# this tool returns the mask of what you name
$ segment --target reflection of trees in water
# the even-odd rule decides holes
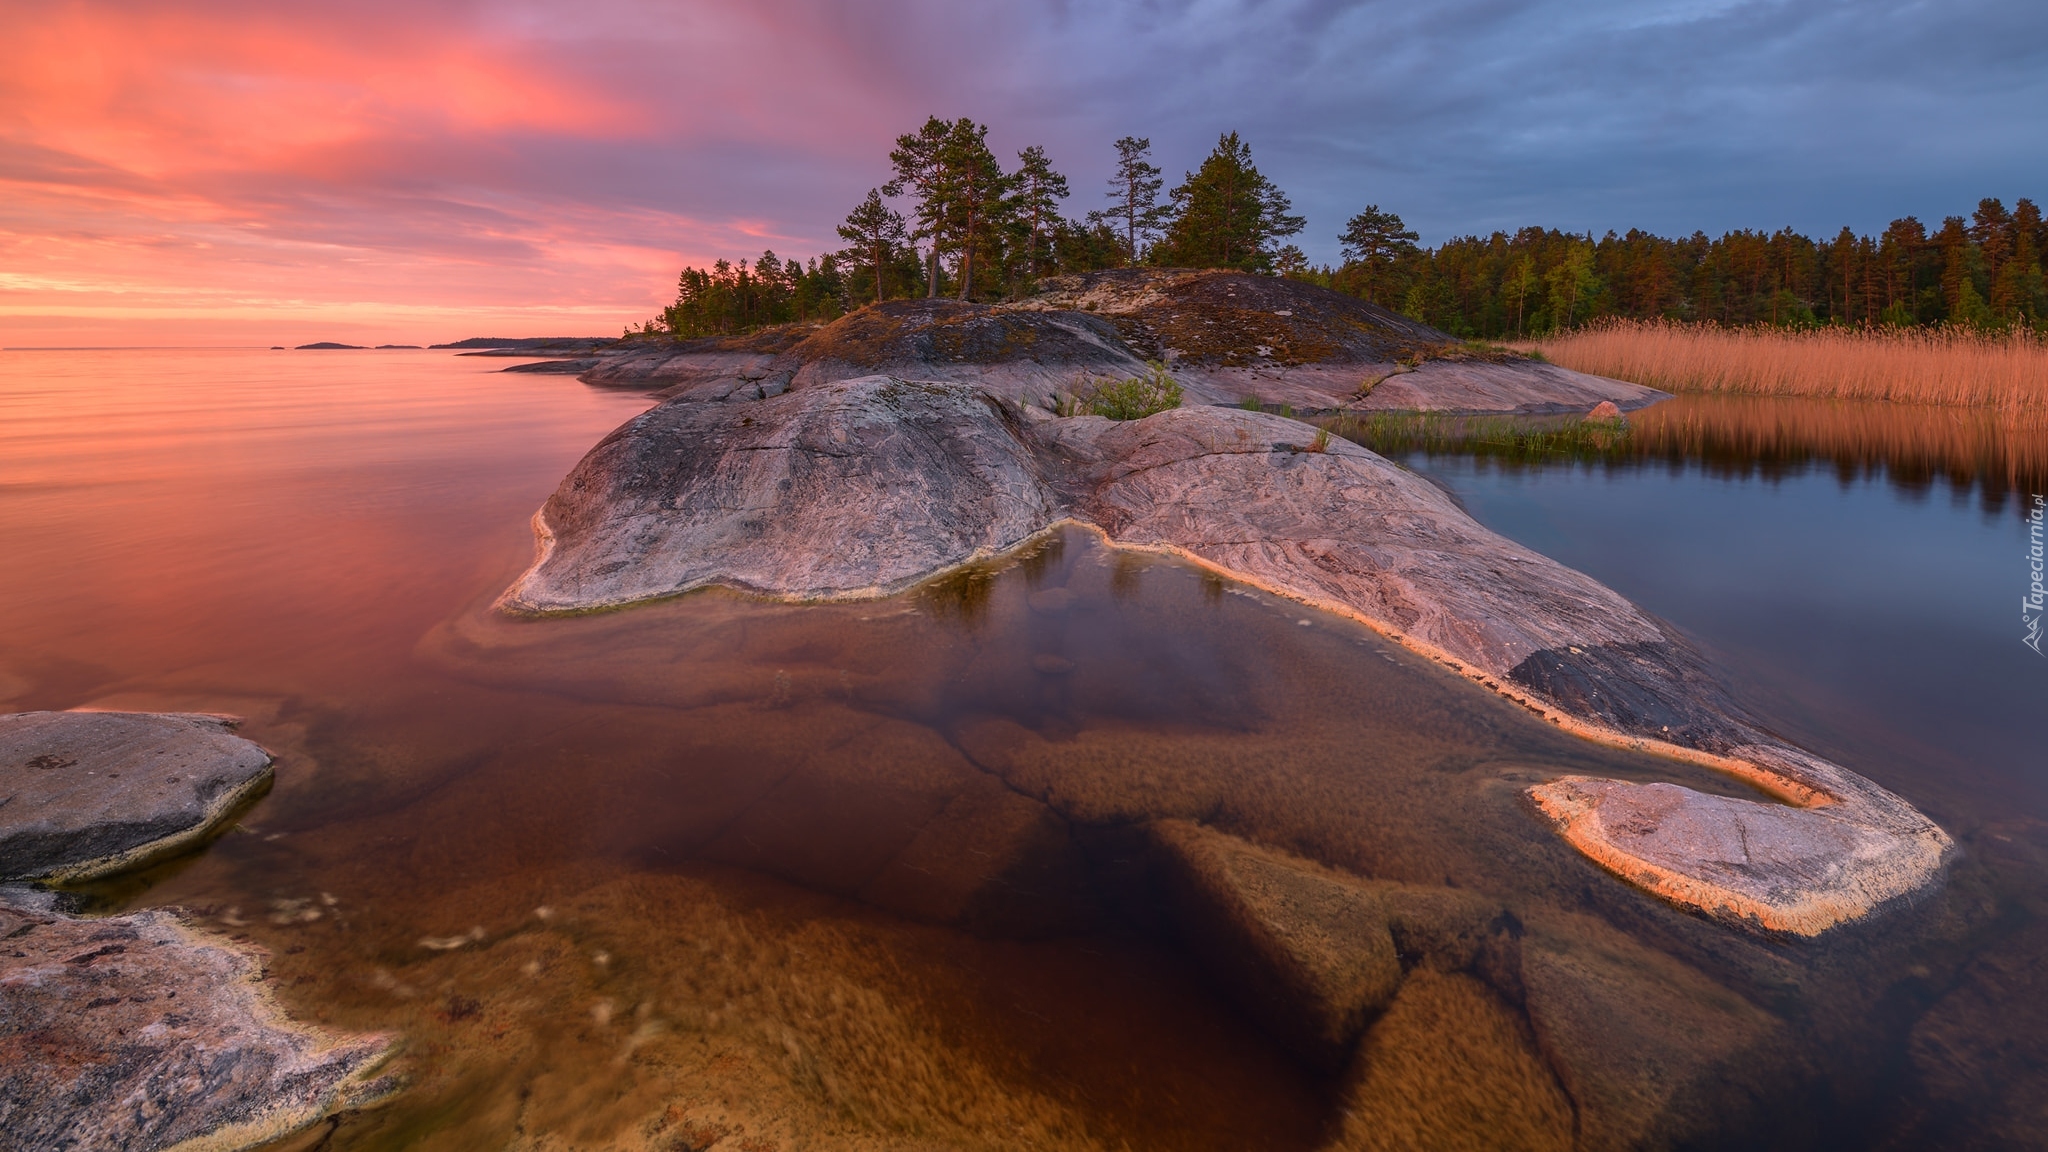
[[[1844,486],[1883,478],[1906,493],[1925,494],[1940,479],[1962,497],[1975,490],[1986,513],[2001,512],[2015,494],[2048,490],[2048,411],[1930,406],[1742,396],[1685,395],[1631,414],[1625,430],[1572,417],[1520,418],[1387,414],[1341,422],[1333,430],[1377,451],[1472,455],[1508,468],[1577,461],[1617,470],[1658,466],[1680,471],[1693,465],[1718,478],[1776,480],[1830,467]]]
[[[971,625],[978,624],[985,618],[999,569],[992,565],[970,564],[930,582],[920,588],[922,600],[936,616]]]
[[[1066,543],[1064,533],[1054,533],[1017,555],[1017,563],[1022,570],[1028,586],[1035,590],[1044,584],[1048,575],[1061,569]]]

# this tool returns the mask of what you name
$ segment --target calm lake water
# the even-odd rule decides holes
[[[232,711],[279,758],[277,788],[205,853],[86,893],[102,911],[171,903],[270,950],[277,996],[300,1017],[403,1036],[401,1094],[291,1144],[333,1148],[1320,1147],[1347,1100],[1343,1075],[1292,1059],[1151,905],[1129,830],[1156,817],[1193,820],[1355,873],[1505,909],[1530,983],[1497,992],[1512,1021],[1476,1066],[1527,1066],[1579,1105],[1583,1141],[1650,1139],[1665,1116],[1709,1146],[1906,1147],[1935,1140],[2001,1146],[2041,1117],[2042,759],[2027,732],[2045,680],[2014,634],[2019,554],[2014,514],[1809,476],[1766,483],[1665,472],[1503,471],[1425,460],[1485,522],[1604,579],[1697,636],[1785,730],[1878,779],[1941,818],[1965,848],[1954,878],[1908,925],[1812,946],[1753,940],[1649,901],[1589,866],[1528,814],[1519,789],[1565,771],[1743,791],[1701,771],[1574,741],[1358,628],[1072,532],[1006,561],[876,604],[792,607],[710,593],[608,615],[531,622],[493,616],[487,605],[531,557],[530,514],[584,450],[650,400],[431,352],[122,351],[0,353],[0,707]],[[1395,1097],[1426,1096],[1473,1066],[1422,1036]]]
[[[1827,461],[1739,469],[1720,463],[1516,466],[1476,457],[1417,457],[1407,463],[1443,481],[1481,523],[1607,583],[1694,637],[1782,733],[1905,794],[1939,818],[1967,820],[1986,812],[2048,818],[2048,661],[2027,647],[2022,602],[2030,582],[2027,508],[2038,491],[1986,493],[1970,476],[1889,475],[1881,466],[1845,478]]]

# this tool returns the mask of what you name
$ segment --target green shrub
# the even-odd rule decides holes
[[[1164,364],[1157,361],[1148,361],[1146,374],[1121,381],[1102,380],[1055,408],[1063,415],[1086,413],[1103,416],[1113,420],[1136,420],[1182,405],[1183,390],[1168,372]]]

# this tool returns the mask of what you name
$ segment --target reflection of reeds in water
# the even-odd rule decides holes
[[[1515,464],[1571,459],[1619,466],[1696,463],[1715,475],[1780,475],[1817,466],[1830,467],[1845,481],[1882,475],[1903,488],[1922,491],[1940,477],[1962,492],[1981,485],[1986,509],[2002,508],[2009,492],[2048,490],[2048,410],[1974,408],[1858,403],[1783,397],[1694,395],[1677,397],[1633,414],[1626,426],[1572,419],[1443,416],[1429,413],[1389,413],[1338,421],[1332,431],[1383,454],[1470,454]]]
[[[1665,321],[1614,321],[1541,341],[1540,352],[1560,366],[1677,392],[1715,392],[2009,408],[2048,408],[2048,343],[2022,330],[2001,337],[1959,329],[1824,329],[1802,332],[1765,328],[1734,329]]]

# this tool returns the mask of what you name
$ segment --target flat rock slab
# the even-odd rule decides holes
[[[1684,639],[1599,582],[1485,529],[1430,483],[1365,449],[1268,413],[1212,407],[1177,408],[1131,422],[1037,414],[981,386],[873,377],[807,385],[749,404],[673,399],[626,424],[587,454],[535,517],[539,558],[499,602],[514,611],[553,612],[612,607],[715,585],[799,601],[882,596],[1010,547],[1061,522],[1089,523],[1118,545],[1173,554],[1284,596],[1357,619],[1562,726],[1592,739],[1689,760],[1743,778],[1783,804],[1723,802],[1681,788],[1561,779],[1530,792],[1575,847],[1622,879],[1688,908],[1770,930],[1813,935],[1936,882],[1953,848],[1949,837],[1903,800],[1852,772],[1782,743],[1741,711]]]
[[[1766,745],[1734,749],[1744,762],[1769,766],[1779,778],[1812,788],[1812,798],[1797,806],[1708,795],[1674,785],[1566,777],[1530,789],[1531,798],[1557,823],[1566,839],[1595,861],[1639,887],[1720,918],[1776,932],[1811,936],[1921,888],[1953,848],[1947,835],[1900,799],[1828,762]]]
[[[0,897],[0,1148],[126,1150],[193,1148],[230,1152],[272,1141],[388,1087],[363,1080],[391,1048],[390,1037],[337,1035],[292,1024],[261,988],[261,959],[187,926],[174,912],[155,910],[104,919],[82,919],[10,904]]]
[[[0,878],[76,881],[135,868],[195,846],[270,783],[272,757],[256,744],[234,735],[228,718],[193,714],[59,712],[0,714]]]

